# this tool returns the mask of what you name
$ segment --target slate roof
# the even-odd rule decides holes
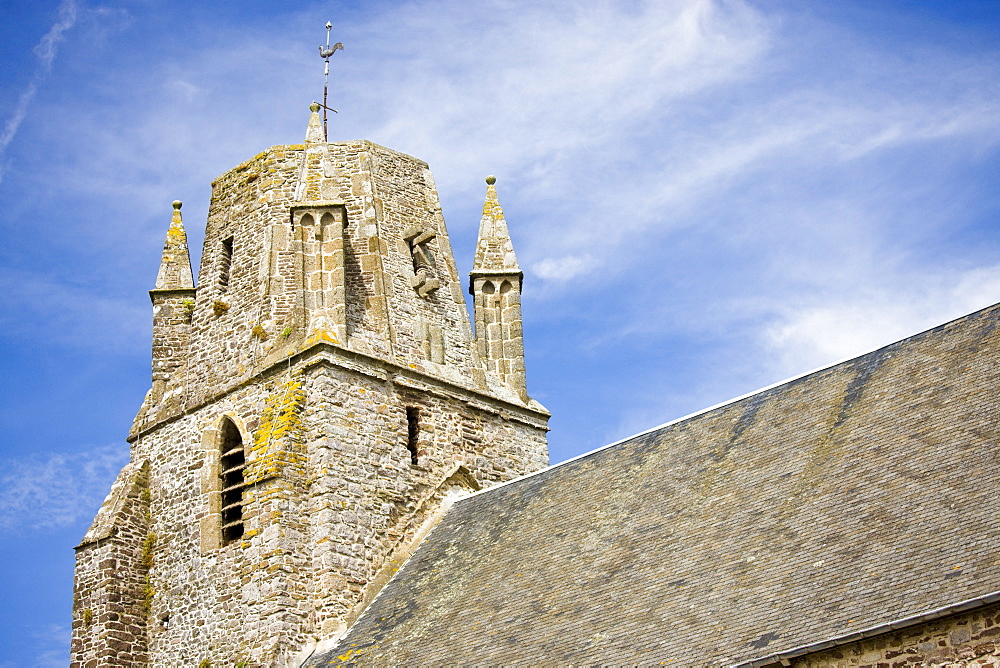
[[[1000,590],[1000,334],[1000,304],[867,354],[664,426],[568,462],[458,501],[333,651],[313,657],[307,665],[362,664],[606,664],[729,665],[835,637]]]

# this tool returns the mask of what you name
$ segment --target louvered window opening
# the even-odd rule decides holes
[[[229,543],[242,537],[244,532],[243,513],[244,471],[246,465],[244,448],[241,434],[235,424],[226,420],[221,446],[221,502],[222,538],[224,543]]]

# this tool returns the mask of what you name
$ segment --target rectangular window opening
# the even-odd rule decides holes
[[[419,407],[406,407],[407,425],[407,448],[410,454],[411,464],[416,466],[418,462],[419,417]]]
[[[222,248],[220,256],[220,262],[219,285],[221,292],[226,292],[229,286],[233,253],[234,241],[233,237],[228,237],[222,241]]]

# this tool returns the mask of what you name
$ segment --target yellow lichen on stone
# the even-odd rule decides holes
[[[325,341],[339,344],[340,342],[334,334],[334,333],[326,329],[316,329],[304,342],[302,348],[307,348],[312,345],[321,341]]]
[[[268,397],[265,402],[265,408],[251,448],[251,464],[248,468],[248,478],[252,480],[261,480],[279,475],[290,465],[300,469],[306,458],[297,451],[301,445],[302,435],[301,414],[305,399],[302,381],[291,379],[279,385]]]

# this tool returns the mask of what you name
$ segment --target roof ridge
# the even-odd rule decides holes
[[[878,347],[865,352],[797,375],[669,421],[551,465],[543,468],[477,491],[455,501],[454,505],[458,505],[470,499],[548,472],[654,432],[661,430],[730,405],[834,368],[854,362],[861,359],[901,345],[964,320],[977,316],[1000,306],[999,302],[965,314],[898,340]]]

